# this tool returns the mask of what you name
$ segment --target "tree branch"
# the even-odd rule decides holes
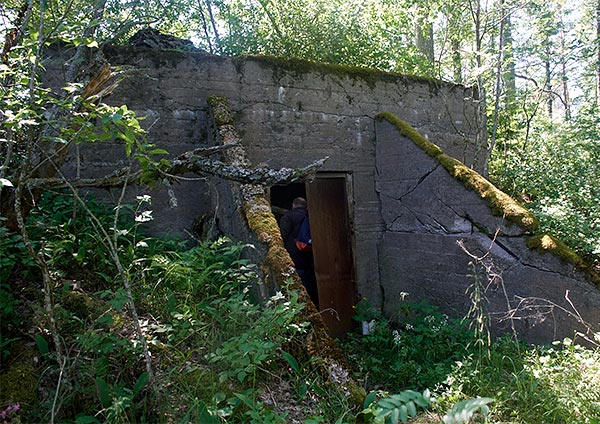
[[[31,178],[25,184],[30,189],[57,189],[70,187],[79,188],[108,188],[119,187],[125,184],[142,184],[162,179],[175,180],[180,176],[187,173],[193,173],[203,176],[215,176],[231,181],[246,184],[271,186],[278,184],[289,184],[293,182],[308,180],[320,169],[328,157],[316,161],[302,168],[289,168],[273,169],[264,167],[252,169],[228,164],[218,160],[205,158],[208,156],[237,146],[237,144],[231,144],[186,152],[169,161],[167,165],[161,164],[148,170],[141,170],[131,173],[128,167],[120,169],[104,177],[88,179],[77,179],[70,181],[66,181],[62,178]]]

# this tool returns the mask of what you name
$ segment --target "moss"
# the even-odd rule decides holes
[[[590,275],[591,279],[598,288],[600,288],[600,275],[597,274],[590,265],[583,260],[578,254],[571,249],[562,241],[548,234],[540,234],[527,238],[527,245],[530,249],[535,250],[542,254],[548,252],[558,257],[563,261],[574,265],[582,271]]]
[[[519,225],[526,231],[533,232],[538,226],[538,220],[530,211],[520,205],[512,198],[497,188],[485,178],[456,159],[445,154],[441,148],[427,140],[406,122],[392,114],[386,112],[375,116],[378,121],[386,120],[395,126],[401,134],[410,139],[430,156],[435,159],[456,179],[461,182],[468,188],[474,191],[485,200],[495,215],[504,217],[508,221]]]
[[[508,221],[518,225],[528,232],[532,233],[537,229],[539,224],[537,219],[532,212],[523,207],[511,197],[500,190],[477,172],[469,168],[457,159],[447,155],[436,145],[427,140],[406,122],[388,112],[378,114],[375,119],[379,121],[386,120],[395,126],[401,134],[410,139],[430,156],[437,160],[454,178],[461,182],[469,189],[474,191],[487,202],[494,215],[503,217]],[[527,241],[528,247],[541,253],[550,252],[556,255],[566,262],[572,264],[589,275],[596,286],[600,287],[600,276],[580,257],[563,242],[547,234],[531,236]]]
[[[296,58],[287,58],[263,55],[247,55],[233,58],[234,63],[238,70],[248,61],[253,61],[264,67],[272,69],[274,73],[276,80],[280,80],[284,73],[290,74],[295,78],[299,78],[308,73],[314,73],[341,78],[345,77],[356,80],[358,79],[362,80],[372,89],[380,82],[390,82],[396,84],[403,82],[407,85],[414,82],[428,84],[431,92],[437,92],[441,84],[454,85],[430,78],[384,71],[377,69],[347,65],[326,63]]]
[[[35,354],[34,350],[23,343],[15,343],[12,348],[12,353],[11,357],[14,358],[10,364],[6,373],[0,375],[0,404],[13,403],[19,403],[22,407],[25,405],[31,405],[36,401],[37,373],[34,362]]]
[[[228,101],[226,97],[218,96],[210,96],[207,100],[212,109],[213,114],[215,122],[217,126],[228,125],[232,125],[234,121],[233,115],[228,105]]]
[[[105,302],[101,302],[97,300],[85,293],[70,290],[62,292],[61,297],[61,303],[63,307],[74,315],[81,319],[94,320],[104,313],[105,309]]]
[[[486,200],[494,215],[503,217],[508,221],[519,225],[528,232],[532,232],[536,230],[538,226],[538,221],[532,212],[523,207],[519,204],[511,197],[497,188],[485,178],[475,171],[469,168],[456,159],[444,154],[437,156],[437,160],[446,168],[451,175],[461,182],[468,188],[476,192],[482,198]]]
[[[406,122],[389,112],[384,112],[377,115],[375,119],[379,121],[386,120],[395,126],[399,131],[403,135],[410,139],[427,153],[430,157],[436,158],[443,153],[441,148],[425,139],[420,133]]]

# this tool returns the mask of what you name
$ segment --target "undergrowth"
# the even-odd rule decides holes
[[[52,278],[53,312],[65,354],[59,362],[48,329],[47,315],[41,306],[39,272],[29,259],[20,236],[2,229],[0,289],[2,337],[0,344],[2,351],[0,407],[12,415],[13,422],[117,423],[122,422],[257,422],[285,423],[288,415],[299,412],[281,407],[281,400],[270,392],[286,386],[294,403],[310,405],[300,416],[318,422],[327,422],[323,414],[344,415],[348,409],[343,396],[327,389],[327,383],[310,366],[314,359],[288,353],[296,338],[307,330],[296,318],[303,307],[292,290],[285,297],[279,292],[262,304],[253,298],[251,288],[260,284],[255,266],[244,259],[244,252],[253,247],[223,239],[203,242],[189,249],[183,242],[145,237],[138,224],[149,216],[145,195],[137,205],[122,206],[118,216],[93,200],[86,200],[87,213],[68,196],[45,196],[31,214],[27,226],[33,245],[49,266]],[[152,359],[154,379],[150,378],[128,306],[128,297],[120,282],[120,277],[98,225],[103,225],[117,241],[119,259],[130,282],[142,330]],[[22,387],[23,366],[33,378],[31,386]],[[91,212],[98,220],[88,219]]]
[[[341,344],[355,372],[369,393],[362,411],[351,410],[343,393],[338,392],[318,373],[318,358],[307,357],[300,344],[308,325],[297,320],[303,306],[294,292],[277,293],[263,303],[254,298],[252,288],[260,284],[255,266],[243,258],[250,246],[221,239],[190,247],[179,241],[145,237],[138,224],[149,216],[145,196],[135,205],[123,206],[116,220],[114,212],[89,199],[86,204],[99,220],[92,220],[70,197],[52,195],[43,199],[28,220],[28,230],[34,247],[51,269],[54,316],[65,355],[60,362],[48,330],[48,317],[42,306],[40,273],[26,251],[20,236],[0,227],[0,303],[1,333],[0,346],[0,409],[6,422],[117,423],[172,422],[227,423],[333,423],[417,421],[413,422],[530,422],[600,423],[600,352],[565,340],[550,346],[527,346],[510,338],[488,339],[485,329],[472,322],[483,322],[476,313],[461,320],[448,317],[427,303],[405,303],[389,321],[364,301],[357,305],[356,320],[370,322],[368,335],[350,334]],[[128,298],[98,225],[105,225],[115,239],[120,262],[131,285],[141,327],[151,355],[154,378],[147,372],[144,356],[128,306]]]
[[[478,330],[470,328],[466,320],[452,320],[427,303],[407,303],[393,321],[384,318],[364,302],[358,305],[356,318],[373,320],[370,333],[366,335],[354,333],[342,345],[347,356],[368,390],[382,392],[384,397],[408,389],[431,389],[431,412],[427,419],[419,422],[440,422],[444,414],[460,402],[482,398],[491,400],[487,422],[538,423],[542,422],[600,423],[600,349],[583,347],[568,339],[546,346],[530,346],[506,336],[489,340]]]

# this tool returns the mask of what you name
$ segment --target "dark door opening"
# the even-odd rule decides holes
[[[271,204],[278,220],[285,211],[290,209],[294,197],[303,197],[307,199],[310,219],[314,261],[321,315],[333,337],[342,337],[354,327],[352,318],[356,295],[354,279],[354,265],[352,247],[352,228],[350,216],[348,181],[349,175],[336,173],[319,173],[312,182],[306,184],[293,184],[286,186],[276,186],[271,188]]]

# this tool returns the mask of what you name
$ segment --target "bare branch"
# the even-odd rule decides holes
[[[262,168],[250,169],[228,164],[218,160],[206,159],[206,156],[237,146],[235,144],[188,151],[170,161],[167,166],[162,165],[146,171],[139,170],[130,174],[129,167],[120,169],[104,177],[89,179],[76,179],[69,182],[62,178],[40,178],[30,179],[25,183],[29,189],[57,189],[70,187],[79,188],[93,187],[100,188],[120,187],[124,184],[141,184],[148,181],[156,181],[161,179],[176,180],[183,174],[192,173],[205,176],[209,175],[240,183],[246,184],[270,186],[278,184],[289,184],[293,182],[308,180],[320,169],[328,157],[316,161],[302,168],[284,168],[278,169]]]

